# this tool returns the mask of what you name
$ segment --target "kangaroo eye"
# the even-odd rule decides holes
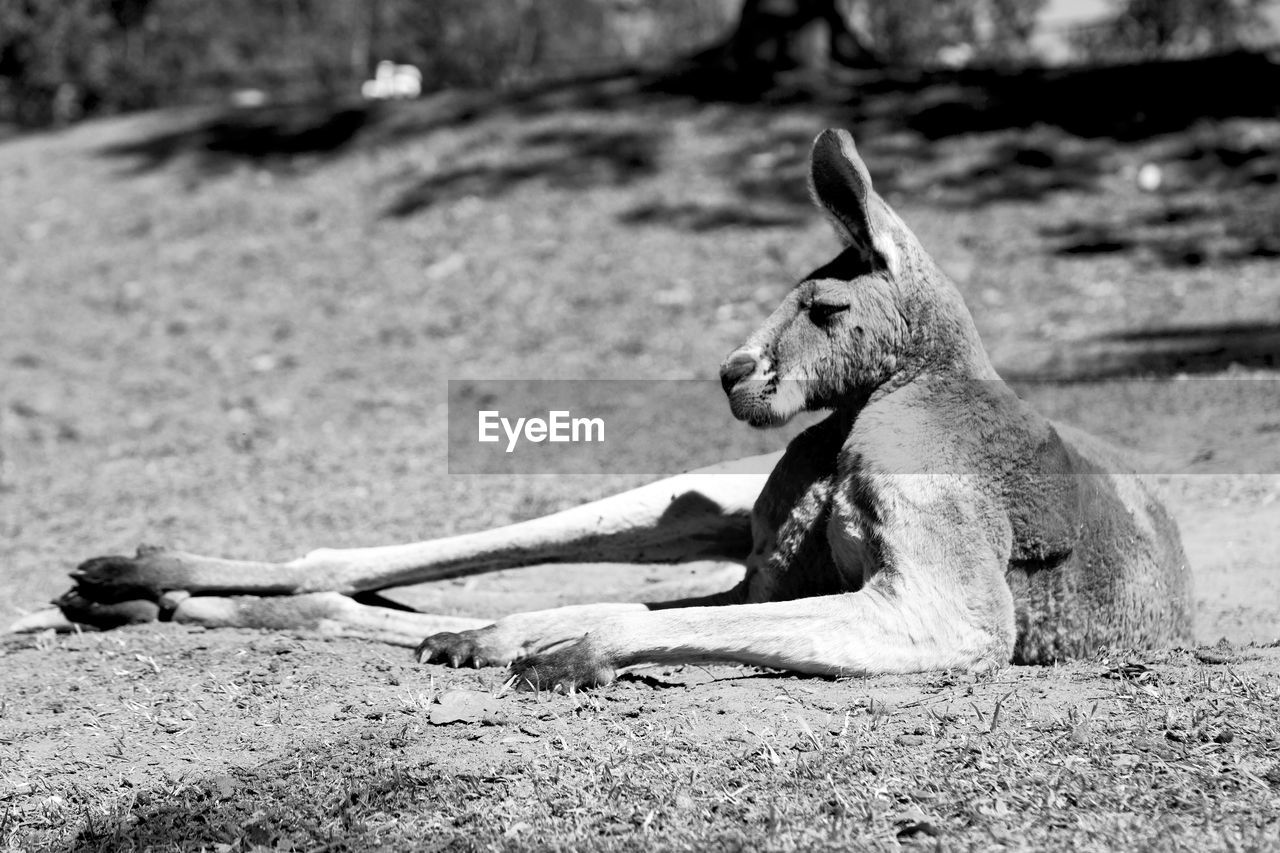
[[[815,324],[820,326],[828,324],[835,316],[846,311],[851,307],[847,304],[837,304],[821,303],[815,302],[810,305],[809,310],[809,314],[811,321]]]

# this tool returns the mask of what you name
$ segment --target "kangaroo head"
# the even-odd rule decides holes
[[[721,364],[721,379],[735,417],[757,426],[779,425],[802,411],[861,406],[877,389],[897,386],[928,372],[976,378],[994,377],[969,314],[955,288],[930,259],[911,232],[872,188],[868,171],[858,155],[852,137],[844,130],[826,130],[816,138],[811,155],[810,190],[816,203],[830,219],[846,249],[798,283],[765,322]]]

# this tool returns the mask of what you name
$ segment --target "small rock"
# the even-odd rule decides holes
[[[1219,665],[1229,663],[1234,660],[1234,655],[1230,648],[1215,647],[1217,648],[1203,648],[1195,650],[1195,656],[1198,661],[1205,664],[1214,665]]]
[[[467,264],[467,257],[459,253],[454,253],[432,263],[423,271],[427,279],[434,281],[442,280],[464,270]]]
[[[1176,752],[1170,747],[1166,741],[1153,738],[1139,738],[1134,741],[1134,747],[1141,752],[1152,754],[1164,759],[1169,759],[1176,756]]]
[[[470,723],[480,722],[490,726],[502,723],[501,705],[493,696],[476,691],[464,690],[449,690],[439,695],[436,700],[437,704],[431,708],[429,720],[432,725],[444,725],[457,722]]]
[[[1152,193],[1159,190],[1164,181],[1163,171],[1159,165],[1151,162],[1145,162],[1137,171],[1135,178],[1139,189],[1145,192]]]
[[[938,837],[942,835],[942,831],[931,817],[926,816],[920,808],[913,806],[895,818],[896,836],[900,839],[910,838],[921,835],[931,837]]]
[[[234,796],[237,792],[240,786],[237,780],[232,776],[225,774],[213,777],[210,781],[210,787],[215,794],[221,799],[228,799]]]
[[[901,825],[897,832],[898,839],[910,838],[918,835],[922,835],[930,837],[937,837],[941,835],[941,831],[934,823],[927,821],[916,822]]]

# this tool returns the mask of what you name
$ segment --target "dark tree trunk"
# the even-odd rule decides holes
[[[880,64],[874,54],[848,26],[837,6],[837,0],[745,0],[736,30],[724,47],[725,58],[736,68],[778,70],[797,67],[824,68],[834,63],[854,67],[866,67]]]

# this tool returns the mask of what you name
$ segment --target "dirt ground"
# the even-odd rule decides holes
[[[11,849],[893,849],[1280,850],[1280,410],[1274,342],[1280,319],[1276,261],[1256,223],[1277,221],[1273,186],[1240,178],[1276,172],[1280,122],[1226,120],[1120,140],[1080,134],[1049,121],[940,137],[832,102],[744,106],[606,90],[590,98],[491,110],[464,122],[448,98],[385,115],[357,142],[306,153],[234,148],[202,112],[148,115],[0,142],[0,255],[6,306],[0,314],[0,619],[17,618],[62,591],[77,560],[153,542],[231,557],[287,559],[311,548],[417,540],[529,517],[640,482],[635,476],[497,478],[447,475],[443,427],[445,377],[706,377],[791,283],[835,246],[803,196],[804,142],[825,124],[854,124],[877,183],[959,284],[1004,375],[1058,378],[1021,389],[1039,409],[1152,455],[1195,572],[1198,649],[1109,654],[1059,667],[874,679],[806,679],[728,667],[643,670],[596,694],[498,694],[502,673],[412,665],[406,650],[322,637],[153,625],[98,634],[25,636],[0,640],[0,843]],[[541,567],[403,589],[400,600],[440,612],[491,615],[576,601],[649,598],[666,589],[725,583],[722,565]],[[727,410],[723,423],[689,425],[689,444],[716,452],[736,442]],[[1166,188],[1157,196],[1137,191],[1132,170],[1150,159],[1165,164]]]
[[[728,668],[653,670],[594,695],[508,694],[494,699],[497,674],[417,668],[401,653],[359,643],[230,631],[206,632],[167,626],[43,641],[9,652],[5,670],[6,806],[23,833],[8,838],[14,848],[99,849],[369,849],[582,846],[605,848],[718,847],[895,849],[913,836],[945,838],[947,850],[1055,848],[1066,838],[1078,849],[1112,850],[1116,833],[1137,842],[1133,849],[1273,849],[1279,775],[1277,648],[1216,649],[1084,662],[1062,668],[1009,671],[988,679],[943,675],[835,681],[770,676]],[[432,724],[444,700],[460,689],[470,722]]]

